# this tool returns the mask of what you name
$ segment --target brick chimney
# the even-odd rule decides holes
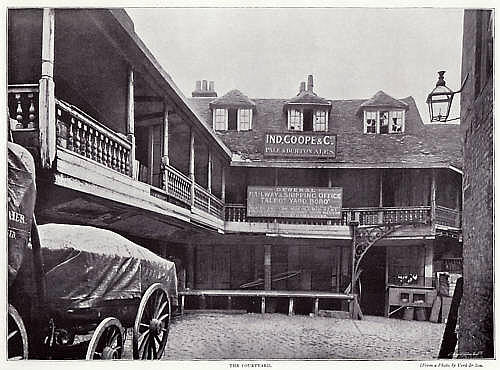
[[[200,80],[196,81],[195,89],[192,93],[192,97],[217,97],[217,94],[214,88],[214,81],[209,81],[209,83],[205,80]]]
[[[300,84],[299,93],[304,92],[306,88],[306,84],[303,80]]]
[[[313,91],[313,75],[308,75],[307,91],[312,93]]]

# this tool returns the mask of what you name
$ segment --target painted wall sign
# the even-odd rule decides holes
[[[313,133],[266,133],[264,140],[264,155],[269,156],[311,158],[335,158],[336,152],[337,138],[335,134]]]
[[[247,216],[252,217],[274,217],[297,218],[341,218],[342,198],[342,188],[297,187],[287,186],[249,186],[247,189]]]

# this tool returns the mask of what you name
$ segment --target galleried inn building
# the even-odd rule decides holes
[[[178,266],[181,296],[185,293],[185,307],[244,308],[307,313],[323,309],[347,311],[348,293],[357,293],[362,313],[396,317],[407,306],[430,308],[437,293],[437,272],[461,273],[462,151],[459,126],[451,124],[424,125],[413,97],[395,98],[380,90],[369,99],[343,100],[316,95],[312,75],[285,99],[250,98],[237,89],[218,97],[213,82],[198,81],[191,98],[185,97],[134,31],[133,23],[124,10],[116,9],[10,9],[8,13],[8,103],[12,140],[30,150],[36,160],[38,197],[35,214],[39,224],[52,222],[89,225],[112,230],[166,258],[172,256]],[[256,290],[268,295],[251,297],[242,293]],[[219,291],[241,292],[229,299]]]

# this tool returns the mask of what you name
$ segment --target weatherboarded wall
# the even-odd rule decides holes
[[[493,88],[492,79],[492,39],[491,35],[492,23],[489,12],[483,11],[466,10],[464,17],[464,32],[462,70],[463,78],[469,72],[469,80],[464,91],[461,95],[461,122],[464,138],[463,224],[464,291],[460,310],[458,348],[461,357],[493,357],[493,201],[493,124],[492,101]]]

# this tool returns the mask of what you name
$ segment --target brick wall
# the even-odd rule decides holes
[[[463,225],[464,291],[460,309],[458,348],[460,357],[493,357],[493,113],[492,106],[493,86],[492,75],[488,65],[488,38],[490,23],[487,11],[466,10],[464,16],[464,30],[462,68],[462,78],[469,72],[469,80],[461,96],[461,124],[464,137]]]

